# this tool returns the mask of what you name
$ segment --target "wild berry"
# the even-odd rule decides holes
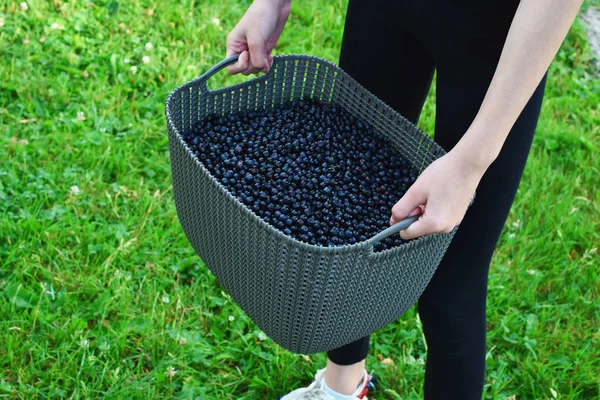
[[[182,136],[198,159],[227,190],[266,222],[287,235],[311,244],[325,246],[346,245],[364,241],[388,227],[391,209],[417,178],[417,171],[412,168],[409,161],[401,157],[391,141],[376,133],[369,124],[354,117],[339,106],[328,105],[312,99],[289,102],[273,109],[226,115],[212,115],[196,123],[191,131]],[[379,250],[391,248],[404,242],[397,234],[375,246]]]

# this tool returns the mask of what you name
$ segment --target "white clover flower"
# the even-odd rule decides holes
[[[388,365],[394,365],[394,363],[392,359],[388,357],[389,358],[386,358],[381,361],[383,363],[381,364]],[[413,359],[414,361],[414,358]]]
[[[218,17],[217,19],[216,17],[212,19],[212,23],[216,26],[219,26],[220,25],[220,21]]]
[[[0,27],[3,27],[5,25],[5,21],[3,17],[0,17]]]
[[[233,316],[229,316],[228,319],[230,322],[233,321],[234,321],[235,317]]]
[[[84,112],[80,111],[77,114],[77,118],[76,116],[77,121],[85,121],[86,119]]]
[[[142,58],[142,62],[145,64],[149,64],[150,60],[149,56],[143,56]]]
[[[126,58],[122,61],[126,64],[129,64],[130,63],[130,59],[128,58]]]
[[[20,139],[18,143],[23,146],[25,146],[29,144],[29,141],[26,139]]]
[[[267,339],[267,335],[263,332],[260,332],[258,335],[258,339],[262,341],[266,340]]]
[[[136,74],[137,72],[137,66],[134,65],[130,67],[130,71],[132,74]]]
[[[168,295],[164,295],[162,299],[162,302],[167,304],[170,303],[170,299],[169,299]]]
[[[184,346],[187,344],[187,341],[185,337],[182,337],[178,342],[179,345]]]
[[[416,363],[416,359],[411,355],[407,355],[409,356],[405,357],[405,363],[410,364],[414,364]],[[393,362],[391,359],[387,358],[382,361],[383,364],[386,364],[385,360],[386,361],[387,360],[391,361],[391,364],[393,364]],[[389,363],[387,364],[388,366],[389,364]]]
[[[76,185],[74,185],[70,187],[69,193],[76,196],[80,194],[81,192],[80,188]]]
[[[28,3],[24,1],[20,3],[20,7],[22,11],[27,11],[29,8]]]
[[[170,366],[169,366],[165,372],[165,376],[169,378],[171,378],[175,376],[179,371],[175,370],[174,367]]]
[[[64,28],[65,27],[55,22],[51,25],[51,29],[56,30],[63,30]]]
[[[145,42],[145,49],[149,51],[153,48],[153,46],[151,42],[147,42],[146,44]]]
[[[535,275],[536,273],[536,271],[534,270],[529,269],[531,270],[527,270],[527,273],[530,275]]]
[[[85,339],[80,341],[80,346],[85,349],[89,348],[89,340]]]

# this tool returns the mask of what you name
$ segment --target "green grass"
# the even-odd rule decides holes
[[[0,194],[0,397],[13,399],[106,398],[272,399],[310,382],[315,370],[323,366],[325,353],[303,358],[259,337],[260,331],[225,293],[189,245],[178,223],[173,200],[163,104],[170,90],[197,76],[224,56],[225,36],[246,9],[248,1],[185,0],[180,2],[31,0],[27,12],[21,12],[18,1],[0,0]],[[594,76],[582,27],[575,23],[550,72],[542,116],[524,177],[492,265],[489,287],[486,399],[596,399],[600,397],[600,290],[599,269],[600,83]],[[379,381],[371,399],[421,399],[425,349],[420,325],[413,308],[402,318],[373,335],[368,365]],[[345,1],[298,1],[277,50],[281,53],[307,53],[336,61],[343,27]],[[420,125],[432,132],[434,87]],[[214,87],[248,79],[220,74],[213,80]],[[173,377],[165,376],[169,366],[179,372]]]

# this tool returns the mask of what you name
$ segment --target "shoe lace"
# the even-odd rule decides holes
[[[288,394],[284,399],[287,400],[325,400],[325,399],[329,400],[333,400],[332,397],[321,389],[317,388],[299,388]]]

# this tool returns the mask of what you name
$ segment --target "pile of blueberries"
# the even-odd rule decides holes
[[[266,222],[285,234],[310,244],[324,246],[340,246],[365,241],[388,227],[392,207],[404,194],[416,178],[416,173],[408,161],[399,156],[388,140],[376,134],[370,125],[357,119],[338,106],[309,99],[290,101],[275,109],[226,115],[212,115],[198,122],[183,138],[190,148],[209,171],[227,190]],[[375,250],[387,249],[405,242],[398,235],[394,235],[377,244]]]

